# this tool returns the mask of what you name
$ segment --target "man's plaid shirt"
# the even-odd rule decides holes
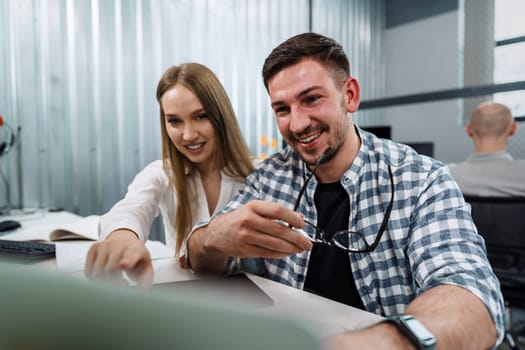
[[[391,188],[388,166],[392,169],[394,185],[394,202],[387,228],[374,252],[348,254],[356,286],[367,311],[386,316],[402,313],[408,304],[422,292],[441,284],[455,285],[465,288],[481,299],[491,314],[498,328],[501,340],[504,327],[504,306],[499,284],[487,260],[484,242],[471,219],[470,209],[445,165],[431,158],[419,155],[407,146],[377,138],[372,134],[358,129],[362,142],[358,155],[351,166],[342,176],[340,182],[348,193],[350,200],[349,230],[362,233],[370,244],[374,241],[391,196]],[[261,200],[280,203],[292,209],[302,185],[310,172],[298,155],[288,147],[262,162],[247,179],[244,187],[221,213],[229,212],[252,200]],[[310,254],[310,250],[281,259],[231,259],[230,272],[240,269],[246,272],[261,274],[273,280],[302,289],[305,281]],[[317,223],[317,214],[314,202],[314,195],[317,184],[316,177],[311,178],[298,209],[309,222]],[[304,229],[312,237],[315,232]]]

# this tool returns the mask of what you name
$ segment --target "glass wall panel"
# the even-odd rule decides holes
[[[13,150],[0,158],[0,170],[4,180],[0,184],[0,210],[9,207],[58,207],[83,215],[104,213],[122,196],[136,173],[148,163],[160,157],[159,113],[155,95],[157,80],[169,66],[189,61],[197,61],[210,67],[223,83],[233,103],[244,135],[250,148],[257,156],[262,157],[281,148],[281,140],[260,74],[263,61],[273,47],[292,35],[312,29],[332,36],[343,44],[351,57],[353,70],[361,81],[367,100],[381,91],[382,71],[379,57],[372,57],[379,49],[382,24],[373,19],[382,17],[381,1],[238,0],[2,0],[0,4],[0,113],[13,129],[21,127],[20,140]],[[7,135],[6,127],[0,129],[0,144]]]

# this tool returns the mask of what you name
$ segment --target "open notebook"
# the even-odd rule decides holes
[[[24,241],[33,241],[52,242],[66,240],[98,240],[98,227],[100,216],[96,215],[90,215],[92,216],[80,217],[75,220],[66,223],[62,223],[39,226],[32,227],[21,231],[16,231],[15,233],[3,236],[2,239]]]
[[[264,315],[254,311],[250,312],[184,291],[171,291],[169,295],[152,291],[148,293],[140,290],[111,287],[70,276],[62,275],[28,267],[0,262],[0,271],[2,311],[0,315],[0,349],[125,349],[129,350],[158,349],[227,349],[231,350],[260,349],[293,349],[310,350],[319,349],[320,338],[303,323],[282,317]]]

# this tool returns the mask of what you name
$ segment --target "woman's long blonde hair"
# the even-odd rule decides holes
[[[214,129],[217,139],[217,148],[214,161],[214,167],[221,169],[229,176],[244,178],[254,170],[252,161],[253,157],[246,144],[242,135],[233,109],[227,94],[224,88],[214,73],[206,67],[197,63],[186,63],[181,65],[169,67],[159,81],[156,95],[160,108],[160,119],[162,143],[162,156],[164,169],[176,193],[178,203],[174,219],[170,223],[177,233],[176,244],[176,251],[178,252],[185,238],[191,229],[192,221],[192,211],[194,200],[190,196],[190,188],[192,188],[187,175],[195,171],[195,165],[178,150],[168,136],[165,123],[165,115],[160,101],[164,93],[178,84],[183,85],[195,94],[201,103]]]

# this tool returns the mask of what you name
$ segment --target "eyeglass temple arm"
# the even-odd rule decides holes
[[[315,169],[316,170],[317,166],[314,169],[314,171],[312,171],[301,188],[295,203],[294,206],[293,211],[296,211],[299,205],[303,195],[305,191],[307,186],[306,186],[309,182],[314,173]]]
[[[388,170],[390,179],[391,189],[391,196],[389,204],[387,208],[386,213],[380,226],[379,231],[382,234],[377,235],[376,239],[370,247],[371,250],[375,249],[376,245],[377,246],[388,223],[391,211],[393,206],[394,196],[394,187],[392,171],[390,166],[388,166]]]
[[[294,208],[293,210],[296,211],[298,207],[303,195],[310,180],[315,173],[324,158],[327,151],[325,151],[319,158],[316,162],[314,167],[301,188],[295,203]]]

